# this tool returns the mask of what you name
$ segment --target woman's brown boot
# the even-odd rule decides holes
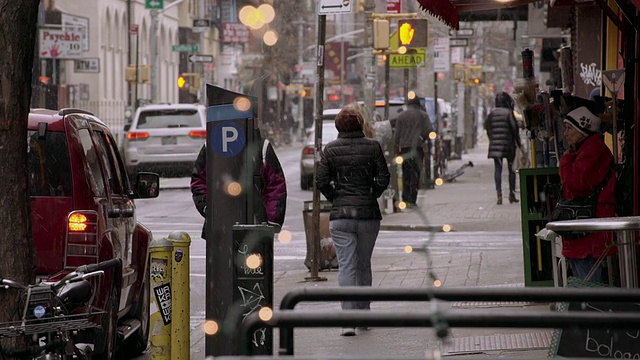
[[[503,194],[499,193],[497,195],[497,205],[502,205],[503,201],[502,200],[502,195]]]
[[[510,192],[509,195],[509,202],[512,203],[517,203],[520,201],[514,196],[516,195],[512,192]]]

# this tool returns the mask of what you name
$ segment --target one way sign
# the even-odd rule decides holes
[[[352,0],[321,0],[318,4],[318,14],[321,15],[335,13],[350,13],[352,8]]]
[[[204,55],[198,54],[194,54],[189,57],[189,61],[193,63],[209,63],[213,62],[213,56],[211,55]]]

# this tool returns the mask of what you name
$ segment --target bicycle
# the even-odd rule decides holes
[[[435,178],[440,178],[444,179],[447,172],[447,156],[444,145],[444,141],[439,137],[437,137],[435,146],[436,150],[434,155],[435,167]]]
[[[0,278],[0,288],[8,289],[13,288],[21,291],[16,310],[19,315],[19,320],[0,323],[0,339],[22,337],[24,341],[18,346],[0,346],[0,358],[7,356],[28,359],[62,360],[71,359],[92,359],[92,348],[81,339],[86,339],[88,330],[100,327],[102,315],[107,311],[92,305],[97,294],[96,290],[106,270],[122,266],[121,259],[112,259],[100,263],[80,266],[55,282],[44,281],[34,285],[25,285],[10,279]]]

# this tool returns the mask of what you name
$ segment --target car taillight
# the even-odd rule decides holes
[[[193,130],[189,132],[189,137],[194,138],[206,138],[206,130]]]
[[[315,151],[313,147],[305,147],[304,149],[303,147],[302,154],[305,155],[313,155]]]
[[[75,267],[89,263],[97,263],[99,254],[98,243],[98,212],[90,210],[82,210],[69,213],[67,223],[67,231],[65,241],[65,260],[64,258],[65,267]]]
[[[145,140],[145,139],[149,138],[149,134],[146,132],[128,132],[127,135],[127,139],[132,141],[141,140]]]
[[[81,213],[72,213],[69,217],[68,223],[68,227],[70,232],[79,232],[84,231],[86,230],[88,226],[87,221],[88,223],[88,219],[86,215]]]

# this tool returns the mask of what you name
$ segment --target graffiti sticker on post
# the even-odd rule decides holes
[[[171,289],[170,282],[156,287],[153,289],[156,300],[161,312],[164,325],[169,325],[171,322]]]

